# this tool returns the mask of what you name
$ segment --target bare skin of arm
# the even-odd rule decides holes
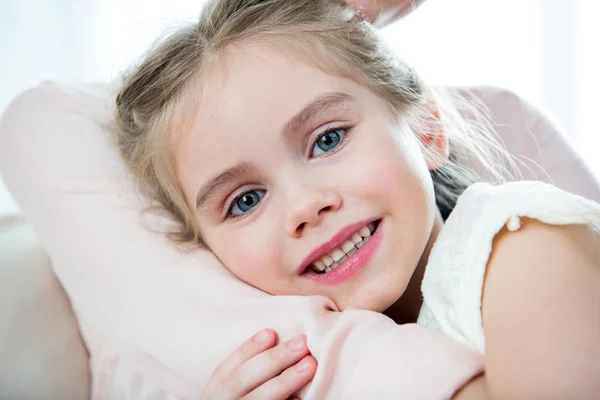
[[[535,220],[522,219],[522,227],[516,232],[501,231],[495,238],[492,255],[488,263],[482,306],[483,323],[486,339],[485,374],[473,380],[457,393],[454,399],[541,399],[596,398],[600,392],[600,298],[600,238],[590,227],[583,225],[551,226]]]

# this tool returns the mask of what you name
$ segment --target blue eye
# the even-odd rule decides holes
[[[327,153],[336,148],[343,140],[347,130],[344,128],[335,128],[328,131],[318,137],[313,146],[311,156],[314,157]]]
[[[246,192],[242,194],[234,200],[228,212],[228,216],[240,216],[249,212],[257,206],[264,196],[266,192],[265,190],[252,190]]]

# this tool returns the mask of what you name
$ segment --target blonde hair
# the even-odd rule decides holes
[[[326,72],[348,77],[372,91],[405,117],[415,131],[426,129],[431,122],[431,111],[427,106],[433,99],[441,115],[440,121],[450,141],[450,158],[442,168],[432,172],[438,207],[447,215],[464,189],[476,180],[504,181],[507,174],[506,164],[507,154],[497,142],[479,104],[463,93],[427,88],[412,69],[385,49],[376,31],[362,16],[341,0],[215,0],[206,4],[197,22],[181,27],[158,43],[124,78],[121,89],[116,98],[116,137],[119,150],[126,164],[143,185],[149,187],[159,204],[171,214],[180,225],[170,236],[178,242],[203,244],[193,209],[186,201],[177,178],[170,144],[180,121],[192,89],[201,82],[205,68],[211,61],[219,59],[232,44],[255,41],[276,45],[289,51],[295,51]],[[467,165],[474,161],[487,176],[478,176]]]

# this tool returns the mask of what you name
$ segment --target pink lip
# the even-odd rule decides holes
[[[306,269],[311,263],[327,254],[334,249],[338,248],[356,232],[361,228],[369,223],[376,221],[376,219],[368,219],[370,220],[365,220],[354,223],[342,229],[328,241],[318,247],[314,250],[306,257],[298,268],[297,272],[299,276],[304,273]]]
[[[344,282],[350,279],[367,266],[367,265],[372,258],[379,247],[381,241],[382,231],[381,227],[384,221],[380,221],[375,231],[368,241],[342,263],[332,271],[322,274],[315,273],[311,268],[307,269],[303,276],[317,283],[329,285],[332,285]]]
[[[375,239],[375,235],[364,245],[359,249],[350,257],[346,260],[333,271],[325,274],[317,274],[311,271],[309,267],[311,263],[327,254],[334,249],[338,248],[356,232],[361,228],[372,222],[378,221],[375,219],[370,219],[357,222],[346,227],[341,230],[328,241],[317,248],[309,254],[298,268],[298,274],[310,277],[311,272],[315,275],[322,278],[326,275],[330,275],[339,269],[343,269],[348,262],[356,258],[359,253],[366,253],[362,250],[367,247]],[[377,229],[375,233],[377,234],[381,229]],[[373,250],[374,251],[377,246],[375,246]],[[368,257],[370,260],[371,256]]]

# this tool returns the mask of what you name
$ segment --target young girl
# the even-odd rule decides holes
[[[183,30],[160,45],[128,76],[117,99],[120,150],[127,164],[142,182],[151,186],[164,207],[182,224],[173,237],[179,241],[209,248],[237,278],[272,295],[326,296],[340,309],[359,308],[384,313],[398,323],[416,322],[444,333],[485,354],[486,375],[476,384],[485,384],[486,396],[502,398],[592,398],[599,393],[600,319],[600,241],[589,224],[600,222],[600,205],[540,183],[521,182],[496,186],[478,182],[505,183],[512,162],[495,142],[474,101],[466,93],[453,98],[425,85],[413,70],[386,52],[368,22],[340,0],[222,0],[208,3],[195,30]],[[304,358],[307,372],[316,368],[302,339],[296,357],[276,358],[276,368],[236,382],[232,397],[263,393],[285,367]],[[248,359],[257,352],[236,352],[222,369],[239,375]],[[207,389],[221,391],[222,370]],[[289,394],[309,376],[286,383]],[[272,331],[263,343],[273,345]]]

